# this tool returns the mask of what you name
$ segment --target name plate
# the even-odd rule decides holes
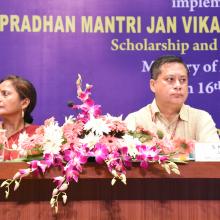
[[[220,143],[196,143],[195,146],[195,161],[212,162],[220,162]]]

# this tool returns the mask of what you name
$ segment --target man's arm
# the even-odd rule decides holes
[[[210,114],[204,111],[203,112],[203,113],[199,120],[198,121],[197,131],[196,134],[196,138],[198,142],[220,142],[220,141],[219,137],[217,133],[217,129],[213,120]]]

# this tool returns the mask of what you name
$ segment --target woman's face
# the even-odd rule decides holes
[[[7,80],[0,83],[0,116],[4,118],[5,117],[16,115],[20,114],[22,118],[22,109],[24,109],[24,100],[21,100],[15,88],[10,80]]]

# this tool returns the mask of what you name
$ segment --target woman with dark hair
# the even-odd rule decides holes
[[[14,159],[18,157],[18,153],[15,153],[12,148],[12,145],[18,143],[19,136],[22,132],[26,132],[28,135],[32,135],[35,131],[38,126],[36,125],[32,125],[33,119],[31,113],[34,109],[36,104],[37,96],[36,91],[33,85],[27,80],[15,75],[10,75],[0,81],[0,117],[2,121],[0,123],[0,128],[5,130],[8,141],[8,149],[4,149],[4,159],[9,160]]]

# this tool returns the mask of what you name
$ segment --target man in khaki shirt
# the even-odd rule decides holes
[[[162,56],[153,63],[150,70],[151,74],[150,87],[155,96],[155,98],[152,103],[136,112],[129,114],[125,120],[129,129],[134,130],[138,127],[142,127],[147,130],[152,131],[161,130],[172,139],[174,138],[183,138],[188,140],[192,139],[198,142],[219,142],[219,138],[215,124],[211,116],[206,112],[202,110],[196,109],[184,104],[188,96],[188,79],[189,75],[187,67],[183,62],[181,58],[174,56]]]

